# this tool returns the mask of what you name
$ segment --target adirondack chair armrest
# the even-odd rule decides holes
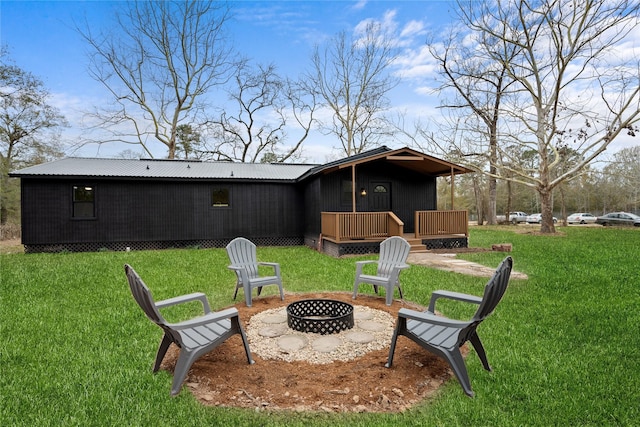
[[[426,322],[432,324],[444,326],[459,327],[465,327],[470,323],[467,321],[463,321],[451,319],[428,312],[421,312],[413,310],[403,308],[398,311],[398,316],[407,319],[414,320],[422,322]]]
[[[379,264],[377,260],[364,260],[362,261],[358,261],[354,264],[356,264],[356,276],[360,275],[362,272],[365,265],[375,264]]]
[[[402,271],[411,267],[407,264],[400,264],[393,267],[388,277],[394,282],[394,283],[398,281],[399,276],[401,272]]]
[[[200,292],[195,292],[197,293],[193,293],[172,298],[156,302],[155,304],[157,308],[163,308],[187,302],[197,301],[199,300],[203,305],[204,310],[205,314],[212,312],[205,294]]]
[[[398,265],[393,267],[394,272],[397,271],[398,273],[398,274],[403,270],[407,269],[411,266],[407,264],[400,264]]]
[[[242,283],[246,283],[248,280],[247,268],[242,266],[238,266],[230,265],[226,268],[233,271],[237,274],[240,279]]]
[[[275,262],[259,262],[257,263],[259,266],[263,266],[272,267],[274,270],[274,274],[275,276],[279,276],[280,274],[280,264]]]
[[[167,325],[176,330],[191,328],[212,323],[213,322],[235,317],[236,317],[240,314],[236,308],[230,308],[215,312],[211,312],[205,315],[201,316],[181,322],[170,324]]]
[[[434,313],[436,301],[440,298],[445,298],[459,301],[472,303],[479,304],[482,302],[482,297],[457,292],[442,290],[437,290],[432,293],[428,310],[429,312]]]

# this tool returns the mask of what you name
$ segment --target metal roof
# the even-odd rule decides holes
[[[193,180],[206,179],[297,181],[322,173],[326,173],[371,162],[385,162],[426,175],[439,176],[472,172],[470,169],[424,154],[409,148],[393,149],[383,146],[356,155],[321,165],[278,163],[269,163],[206,162],[204,161],[143,159],[139,160],[96,158],[67,158],[29,167],[10,173],[11,177],[85,177],[169,179],[189,179]]]
[[[255,163],[209,162],[181,160],[164,160],[146,159],[138,160],[94,158],[75,158],[71,157],[25,168],[11,173],[15,177],[101,177],[124,178],[179,179],[232,179],[294,181],[316,165],[276,163],[271,164]]]

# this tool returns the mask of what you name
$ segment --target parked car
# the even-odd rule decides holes
[[[529,224],[540,224],[542,220],[542,214],[540,213],[536,213],[530,215],[526,217],[526,222]],[[558,221],[556,217],[553,217],[553,223],[557,223],[557,221]]]
[[[567,217],[567,220],[568,224],[582,224],[595,223],[596,221],[596,216],[595,216],[590,213],[573,213]]]
[[[526,222],[526,219],[528,215],[527,213],[519,211],[515,211],[517,212],[511,212],[509,216],[509,222],[514,223],[512,224],[522,223]],[[496,220],[500,223],[505,222],[505,215],[498,215]]]
[[[596,218],[595,224],[600,224],[604,226],[613,225],[627,225],[640,226],[640,216],[633,214],[625,212],[613,212]]]

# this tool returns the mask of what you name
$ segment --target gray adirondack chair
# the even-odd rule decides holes
[[[379,261],[369,260],[356,262],[356,272],[353,293],[353,299],[356,298],[360,283],[368,283],[373,285],[375,293],[378,294],[378,287],[385,287],[386,305],[391,305],[393,299],[394,287],[398,287],[400,298],[403,298],[402,290],[400,285],[399,276],[402,270],[409,268],[409,265],[405,263],[410,251],[410,245],[404,238],[397,236],[392,236],[383,241],[380,245]],[[368,264],[377,264],[377,270],[375,275],[368,275],[363,273],[364,266]]]
[[[471,342],[486,371],[491,371],[483,345],[477,333],[477,326],[492,313],[506,291],[512,268],[512,257],[507,257],[501,263],[492,277],[485,286],[483,297],[479,297],[455,292],[443,291],[436,291],[432,293],[428,311],[420,312],[403,308],[399,310],[386,367],[391,367],[398,335],[404,335],[418,344],[425,349],[447,360],[463,389],[468,396],[474,396],[463,357],[459,348],[467,341]],[[460,301],[478,304],[478,309],[470,321],[453,320],[435,314],[435,304],[438,298],[447,298]]]
[[[239,288],[243,288],[245,300],[247,306],[252,306],[252,289],[258,288],[257,294],[260,295],[263,286],[270,285],[278,285],[281,299],[284,300],[284,295],[279,263],[271,262],[257,262],[256,245],[246,238],[238,237],[231,241],[226,247],[227,253],[231,264],[227,267],[236,273],[237,280],[234,295],[235,301]],[[259,266],[267,266],[273,268],[273,275],[269,276],[259,276]]]
[[[133,297],[149,319],[164,331],[164,335],[159,346],[156,357],[153,372],[157,372],[166,353],[171,343],[175,343],[181,350],[175,367],[171,391],[171,395],[175,396],[179,393],[183,382],[192,364],[200,357],[216,348],[230,337],[236,334],[241,335],[245,351],[249,364],[254,364],[245,333],[240,323],[237,308],[231,308],[212,313],[206,297],[203,293],[194,293],[156,302],[148,288],[131,266],[124,265],[125,271]],[[203,304],[204,315],[178,323],[168,323],[163,317],[159,309],[190,301],[199,301]]]

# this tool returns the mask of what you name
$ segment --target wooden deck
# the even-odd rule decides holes
[[[404,233],[404,223],[392,212],[322,212],[322,241],[334,251],[342,254],[344,249],[353,253],[368,253],[373,248],[377,248],[380,242],[391,236],[403,236],[411,245],[411,252],[418,252],[437,248],[468,247],[468,211],[416,211],[415,216],[415,233]]]

